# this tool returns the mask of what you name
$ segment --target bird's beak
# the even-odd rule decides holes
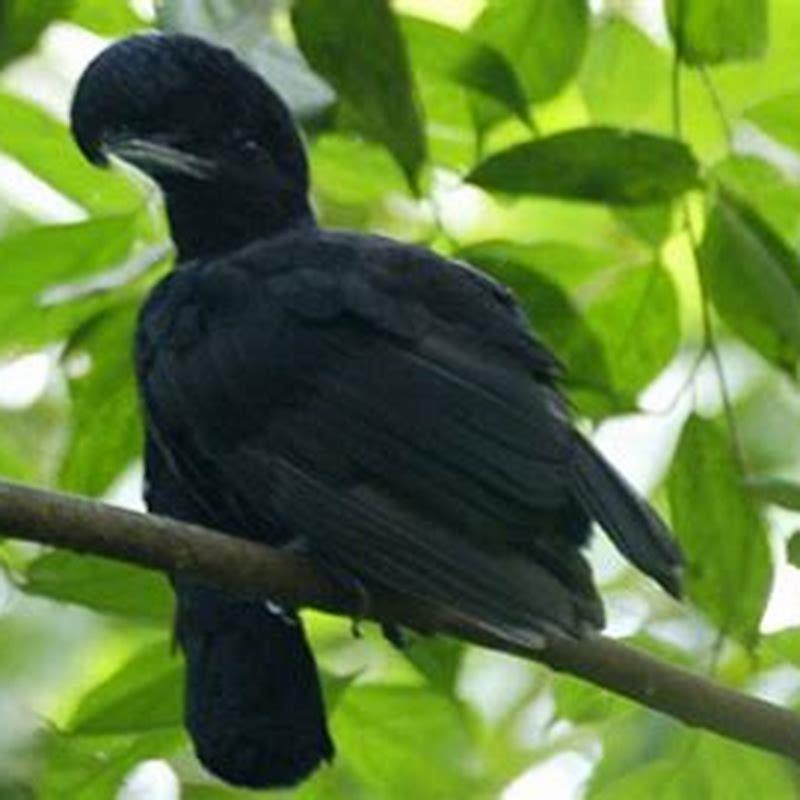
[[[216,171],[216,164],[213,160],[198,156],[179,147],[155,137],[145,138],[123,135],[117,135],[104,140],[99,150],[99,158],[94,162],[106,166],[112,156],[119,158],[154,178],[166,174],[177,174],[201,180],[211,179]]]

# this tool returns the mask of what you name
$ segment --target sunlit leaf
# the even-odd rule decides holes
[[[690,598],[723,631],[751,646],[755,643],[772,580],[772,567],[765,527],[760,512],[744,486],[729,440],[714,422],[692,416],[684,427],[667,483],[673,526],[687,558],[686,587]]]
[[[789,92],[763,101],[754,105],[747,109],[745,116],[768,134],[789,147],[800,150],[800,92]]]
[[[63,489],[87,495],[99,495],[106,491],[112,482],[141,450],[143,438],[133,372],[133,348],[134,328],[138,312],[138,304],[126,304],[111,309],[88,321],[72,337],[62,357],[68,379],[72,408],[70,440],[59,471],[59,483]]]
[[[118,36],[132,33],[144,27],[146,23],[134,10],[133,4],[125,2],[107,2],[107,0],[73,0],[67,17],[69,21],[82,26],[98,34],[105,36]]]
[[[183,661],[172,649],[168,641],[162,640],[141,649],[112,675],[81,698],[67,725],[67,733],[83,735],[137,733],[162,728],[179,727],[182,723],[183,687]]]
[[[82,606],[98,611],[167,625],[172,617],[173,599],[166,578],[160,574],[130,565],[90,555],[79,555],[64,551],[53,551],[39,557],[31,563],[24,578],[23,588],[28,593]]]
[[[478,165],[466,179],[470,182],[488,189],[514,194],[535,194],[624,205],[647,205],[671,199],[698,185],[698,164],[684,144],[672,139],[639,132],[631,132],[612,128],[598,127],[571,130],[517,145],[493,155]]]
[[[503,56],[496,50],[465,33],[419,18],[406,16],[400,18],[401,28],[406,40],[414,67],[422,72],[439,76],[493,99],[527,122],[527,100],[512,68]]]
[[[130,212],[142,204],[141,193],[129,179],[117,172],[98,169],[89,165],[74,143],[66,126],[32,102],[0,92],[0,151],[11,156],[55,189],[90,211],[99,213]]]
[[[416,102],[405,47],[395,18],[386,0],[337,0],[336,4],[323,0],[297,0],[292,9],[292,21],[300,46],[313,68],[329,81],[363,133],[387,146],[404,170],[411,184],[415,186],[421,166],[425,159],[425,143],[421,115]]]
[[[766,0],[666,0],[665,6],[669,28],[681,58],[690,65],[714,64],[726,61],[741,60],[761,57],[766,49],[768,37],[768,10]]]
[[[496,47],[516,69],[531,100],[536,101],[546,100],[556,94],[576,71],[585,47],[589,28],[589,10],[587,0],[492,0],[473,25],[471,30],[477,37]]]

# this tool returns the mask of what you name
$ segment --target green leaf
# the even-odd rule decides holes
[[[386,0],[337,0],[336,4],[323,0],[297,0],[292,9],[292,22],[300,46],[313,68],[329,81],[362,132],[386,146],[403,169],[411,186],[416,188],[420,169],[425,159],[425,142],[421,114],[416,102],[406,51],[396,20]]]
[[[617,401],[623,407],[633,407],[637,396],[667,365],[676,354],[680,338],[680,323],[677,293],[669,273],[658,262],[648,265],[622,268],[608,276],[608,280],[589,303],[585,312],[588,324],[598,335],[604,346],[605,357]]]
[[[567,676],[559,675],[555,682],[554,696],[557,717],[581,724],[588,724],[601,722],[613,716],[630,713],[635,707],[633,703],[619,696],[603,690],[592,684]]]
[[[418,637],[402,651],[405,657],[428,681],[432,687],[446,695],[453,696],[456,688],[456,683],[465,652],[465,648],[462,643],[445,637]]]
[[[36,800],[108,800],[117,796],[124,778],[135,766],[145,760],[168,757],[185,742],[185,735],[181,729],[151,731],[140,735],[110,736],[70,736],[54,731],[47,734],[45,760],[37,776]]]
[[[517,145],[493,155],[478,165],[467,177],[468,181],[487,189],[514,194],[534,194],[623,205],[647,205],[669,200],[698,185],[698,165],[688,148],[676,140],[644,133],[626,131],[604,127],[571,130]]]
[[[748,489],[762,502],[779,506],[794,511],[800,511],[800,484],[784,479],[767,476],[755,476],[748,478],[746,484]]]
[[[146,26],[145,21],[135,13],[129,2],[108,2],[108,0],[73,0],[69,4],[71,8],[67,17],[69,21],[82,26],[100,35],[112,37],[130,34]]]
[[[615,214],[630,231],[652,247],[657,249],[668,239],[672,232],[673,224],[673,206],[668,203],[663,203],[649,206],[631,207],[619,207],[614,210]]]
[[[499,50],[515,68],[530,99],[538,102],[554,97],[578,69],[585,47],[589,29],[589,10],[587,0],[492,0],[472,26],[471,33]]]
[[[715,423],[692,415],[684,427],[667,483],[673,526],[687,559],[686,585],[689,597],[722,631],[739,639],[749,646],[754,645],[772,581],[772,565],[763,518],[743,484],[730,443]]]
[[[731,329],[766,358],[781,367],[792,371],[800,353],[800,280],[795,255],[755,212],[728,194],[722,194],[717,199],[710,212],[699,253],[711,299],[717,311]]]
[[[86,323],[73,335],[62,357],[67,376],[72,408],[70,440],[59,471],[59,485],[65,490],[91,496],[101,495],[140,452],[143,440],[133,369],[133,338],[139,303],[122,305],[103,312]]]
[[[760,58],[765,53],[768,39],[768,10],[766,0],[666,0],[666,12],[669,29],[681,59],[689,65],[715,64],[728,61]]]
[[[669,74],[670,66],[668,53],[657,45],[638,27],[623,17],[615,14],[601,19],[592,32],[588,49],[580,71],[579,84],[592,118],[598,123],[625,126],[635,124],[662,99],[655,89]]]
[[[438,76],[492,99],[504,106],[524,122],[528,122],[527,100],[514,72],[508,62],[498,51],[466,33],[423,19],[407,16],[400,18],[401,29],[404,34],[413,66],[423,72]]]
[[[339,758],[363,783],[366,797],[412,797],[421,800],[476,796],[475,780],[461,766],[474,754],[460,711],[450,700],[437,693],[417,688],[385,686],[354,686],[346,693],[333,717],[334,736],[339,746]]]
[[[789,563],[796,567],[800,567],[800,531],[795,531],[786,543],[786,558]]]
[[[700,789],[704,800],[750,800],[754,797],[763,797],[772,800],[790,800],[796,796],[791,774],[785,763],[777,757],[709,734],[687,733],[676,745],[672,753],[642,766],[635,765],[607,781],[592,781],[586,800],[614,800],[648,798],[663,800],[684,800],[697,795]]]
[[[173,597],[165,577],[149,570],[94,556],[73,554],[65,551],[52,551],[37,558],[29,565],[22,587],[26,593],[86,607],[100,612],[113,614],[159,624],[167,624],[172,618]]]
[[[82,735],[137,733],[163,728],[176,727],[182,725],[183,691],[183,662],[165,639],[141,649],[113,674],[82,697],[65,728],[68,733]]]
[[[47,226],[0,240],[0,352],[33,347],[61,338],[83,319],[112,302],[114,298],[98,295],[74,302],[46,303],[46,292],[53,287],[100,273],[122,263],[130,251],[136,235],[136,215],[120,215],[66,225]]]
[[[794,181],[787,178],[779,169],[769,162],[752,155],[731,155],[713,166],[713,177],[722,184],[726,193],[754,211],[777,233],[791,246],[796,243],[800,234],[800,188]]]
[[[0,92],[0,150],[13,157],[29,170],[54,188],[90,211],[95,213],[130,212],[142,204],[141,194],[134,184],[121,173],[98,169],[88,164],[74,143],[67,127],[31,102]]]
[[[25,53],[36,45],[41,34],[50,23],[64,14],[70,7],[72,0],[20,0],[4,0],[0,5],[0,66]]]
[[[795,91],[770,98],[749,107],[743,115],[775,139],[793,149],[800,150],[800,92]]]

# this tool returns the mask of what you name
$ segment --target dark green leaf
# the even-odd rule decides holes
[[[726,61],[760,58],[766,50],[768,38],[768,10],[766,0],[666,0],[666,14],[671,35],[682,60],[691,65],[714,64]]]
[[[571,130],[514,146],[491,156],[476,167],[466,180],[485,188],[515,194],[535,194],[624,205],[647,205],[669,200],[698,185],[698,165],[688,148],[678,141],[664,137],[603,127]]]
[[[10,0],[4,0],[0,5],[0,66],[32,49],[36,44],[41,34],[50,23],[68,11],[72,0]]]
[[[73,335],[62,358],[68,379],[72,408],[70,440],[59,471],[59,486],[69,491],[86,495],[101,495],[140,452],[143,439],[133,372],[133,338],[139,304],[125,304],[102,313],[85,324]]]
[[[789,563],[796,567],[800,567],[800,531],[796,531],[791,536],[787,542],[786,547],[786,556]]]
[[[800,92],[792,92],[771,98],[749,107],[745,113],[745,117],[754,123],[778,141],[796,150],[800,150]]]
[[[423,19],[407,16],[400,19],[402,29],[414,67],[422,72],[439,76],[495,100],[524,121],[528,122],[527,100],[514,72],[504,57],[496,50],[465,33]]]
[[[689,596],[721,630],[740,639],[750,647],[755,643],[772,580],[772,567],[765,527],[759,511],[744,487],[729,440],[714,423],[692,415],[684,427],[667,483],[673,526],[687,558],[686,584]]]
[[[420,110],[417,105],[406,52],[395,18],[386,0],[337,0],[336,4],[325,0],[298,0],[292,8],[292,20],[299,44],[314,69],[330,82],[363,133],[385,145],[403,168],[411,185],[416,187],[420,169],[425,159],[425,142]]]
[[[403,654],[406,658],[428,681],[433,688],[451,697],[455,691],[455,687],[465,650],[464,645],[454,640],[443,637],[419,637],[403,650]]]
[[[53,304],[46,301],[47,290],[119,266],[128,255],[136,234],[135,215],[123,215],[114,217],[100,218],[81,223],[44,227],[0,240],[0,351],[37,346],[62,337],[80,321],[110,303],[109,297],[91,297],[82,302]]]
[[[24,579],[23,588],[27,593],[87,607],[98,611],[166,625],[172,617],[173,598],[165,577],[152,571],[95,556],[78,555],[64,551],[54,551],[39,557],[30,564]]]
[[[33,103],[0,92],[0,149],[17,160],[29,170],[54,188],[90,211],[99,213],[130,212],[142,204],[140,192],[129,179],[117,172],[103,171],[89,165],[74,143],[66,126]]]
[[[755,476],[747,479],[747,487],[755,496],[763,502],[778,506],[795,511],[800,511],[800,484],[784,479],[766,476]]]
[[[720,315],[732,330],[769,360],[791,371],[800,353],[800,276],[795,255],[755,212],[729,195],[721,195],[712,207],[699,253],[711,299]]]
[[[163,728],[178,727],[182,724],[183,690],[183,662],[167,641],[163,640],[143,648],[107,679],[84,695],[69,720],[66,730],[71,734],[88,735],[130,733],[137,733]]]
[[[492,0],[473,25],[472,31],[476,36],[497,48],[517,70],[529,98],[534,101],[543,101],[557,94],[578,68],[586,43],[589,27],[589,10],[587,0]]]

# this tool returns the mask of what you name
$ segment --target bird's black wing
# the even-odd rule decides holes
[[[497,632],[530,642],[553,628],[573,633],[602,623],[602,609],[579,549],[588,535],[589,513],[603,520],[609,503],[627,531],[617,541],[636,540],[646,569],[666,583],[678,556],[657,520],[570,427],[562,400],[554,387],[555,361],[530,333],[507,292],[479,274],[425,251],[372,237],[313,231],[289,234],[216,261],[186,266],[158,289],[143,313],[139,346],[139,376],[151,433],[204,507],[242,535],[305,548],[318,559],[363,580],[438,602]],[[598,471],[610,485],[599,499],[587,485]],[[631,526],[645,526],[633,536]]]

